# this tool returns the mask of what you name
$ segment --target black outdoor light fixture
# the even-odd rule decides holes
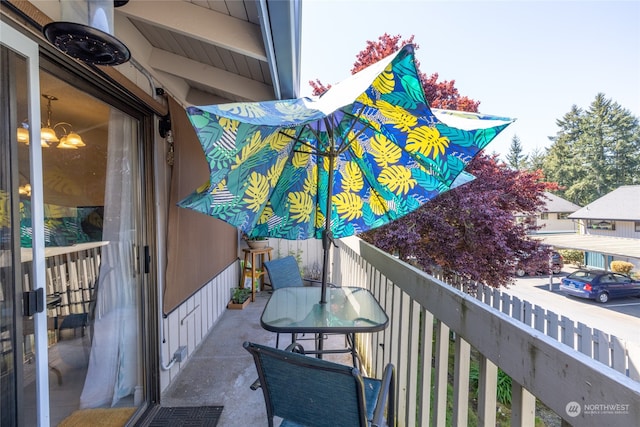
[[[130,58],[130,53],[127,47],[112,35],[114,31],[113,16],[115,7],[123,6],[128,0],[119,1],[109,0],[61,0],[61,20],[44,25],[43,32],[46,38],[57,48],[68,55],[84,62],[97,65],[117,65],[127,62]]]

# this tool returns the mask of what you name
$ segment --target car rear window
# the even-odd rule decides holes
[[[568,278],[573,278],[586,281],[593,281],[596,276],[596,274],[591,272],[585,271],[576,271],[568,276]]]

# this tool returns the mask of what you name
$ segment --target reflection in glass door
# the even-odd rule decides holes
[[[52,425],[56,425],[79,409],[123,407],[134,409],[141,404],[142,380],[140,309],[142,278],[139,269],[138,249],[140,240],[141,220],[140,171],[138,157],[139,124],[135,119],[44,71],[40,75],[42,160],[48,343],[49,379]],[[23,247],[29,246],[29,214],[35,202],[27,196],[20,196],[21,242]],[[19,143],[20,186],[26,186],[30,165],[27,158],[28,144]],[[25,382],[25,395],[38,384]],[[26,423],[30,424],[27,410]]]
[[[13,284],[19,275],[14,266],[15,262],[12,249],[15,244],[13,232],[15,217],[12,200],[12,173],[15,169],[14,156],[10,156],[10,146],[11,126],[3,126],[0,137],[0,150],[3,154],[0,158],[0,426],[17,425],[17,398],[16,394],[17,374],[16,369],[20,366],[13,363],[20,356],[16,353],[14,323],[15,301]],[[9,104],[12,100],[15,108],[15,98],[10,99],[9,93],[15,93],[13,89],[14,84],[4,77],[0,85],[0,123],[7,123],[11,121]],[[4,46],[0,46],[0,76],[9,76],[8,69],[21,61],[24,69],[24,59]]]

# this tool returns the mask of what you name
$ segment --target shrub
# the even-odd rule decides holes
[[[511,405],[512,396],[511,392],[512,388],[512,381],[510,376],[509,376],[500,369],[498,369],[497,382],[497,401],[506,405]],[[479,379],[479,368],[477,364],[472,364],[470,368],[470,384],[473,389],[477,391]]]
[[[614,272],[626,274],[630,273],[634,266],[631,262],[622,261],[616,260],[618,261],[612,261],[610,265],[610,269]]]
[[[584,255],[583,251],[575,250],[564,249],[557,251],[562,255],[564,262],[577,265],[582,265],[584,261]]]

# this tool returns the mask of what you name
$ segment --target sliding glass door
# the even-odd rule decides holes
[[[146,280],[141,253],[145,241],[144,164],[142,157],[141,121],[109,101],[110,97],[86,82],[79,86],[49,62],[45,70],[38,63],[38,46],[3,24],[0,64],[1,163],[0,172],[0,297],[2,327],[0,333],[0,417],[2,426],[57,425],[80,409],[112,408],[128,416],[145,403],[145,373],[142,305]],[[90,425],[92,419],[78,421]]]
[[[32,244],[29,249],[20,247],[19,181],[20,171],[17,146],[17,130],[19,121],[39,121],[38,85],[39,69],[37,44],[5,24],[0,22],[0,139],[1,160],[0,175],[0,387],[0,419],[3,426],[25,425],[25,401],[34,402],[31,409],[38,418],[38,425],[49,425],[47,373],[47,359],[29,359],[30,355],[46,351],[46,313],[40,309],[44,294],[44,269],[41,262],[31,262],[31,260],[42,258],[44,251],[42,211],[37,208],[32,214],[37,225],[32,228]],[[25,153],[28,162],[34,165],[33,174],[28,175],[29,191],[35,197],[42,197],[41,154],[39,146]],[[35,375],[42,375],[42,381],[40,386],[29,391],[28,395],[23,393],[25,363],[29,363]],[[25,273],[23,262],[29,258],[29,274],[33,281],[26,294],[22,284]],[[24,340],[24,331],[32,330],[30,340]],[[25,325],[23,315],[28,310],[30,323]]]

